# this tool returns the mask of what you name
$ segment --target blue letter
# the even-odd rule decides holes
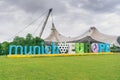
[[[33,53],[36,54],[37,54],[36,51],[36,47],[38,50],[38,54],[40,54],[40,46],[34,46],[33,49]]]
[[[18,52],[18,47],[20,51],[20,54],[23,54],[23,47],[21,45],[15,46],[17,45],[10,45],[9,48],[9,55],[13,54],[12,53],[12,48],[15,48],[15,54],[19,53]]]
[[[45,52],[46,54],[50,54],[51,52],[51,46],[46,46],[45,48]]]
[[[40,43],[42,44],[41,49],[42,52],[40,53],[44,54],[45,53],[44,50],[44,42]]]
[[[103,43],[99,43],[99,52],[104,52],[105,50],[105,44]]]
[[[106,48],[105,46],[105,52],[110,52],[110,44],[105,43],[107,44],[105,44]]]

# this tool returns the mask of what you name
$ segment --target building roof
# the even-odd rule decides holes
[[[104,34],[100,32],[94,27],[90,27],[90,29],[84,33],[84,34],[77,37],[75,38],[80,41],[83,40],[81,41],[88,40],[92,42],[96,42],[96,41],[105,43],[114,44],[117,46],[120,46],[118,42],[117,43],[118,36],[113,36]],[[90,38],[85,38],[85,37],[89,37]],[[88,39],[91,38],[91,40]]]
[[[57,31],[53,23],[52,26],[52,27],[50,35],[46,38],[45,37],[45,42],[101,42],[105,43],[114,44],[117,46],[120,46],[120,45],[117,40],[118,38],[118,36],[113,36],[104,34],[100,32],[94,27],[90,27],[90,29],[88,30],[83,34],[79,36],[73,38],[67,37],[64,36]]]
[[[54,25],[54,23],[52,23],[52,26],[50,35],[46,38],[44,40],[47,42],[67,42],[73,40],[72,38],[63,36],[63,35],[59,33],[56,29]]]

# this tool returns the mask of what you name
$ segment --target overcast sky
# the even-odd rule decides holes
[[[30,26],[28,28],[24,29],[25,27],[33,21],[40,16],[50,8],[53,8],[53,20],[58,31],[62,34],[68,37],[69,36],[73,37],[78,36],[85,32],[87,30],[92,26],[94,26],[101,32],[105,34],[112,35],[120,35],[120,0],[0,0],[0,42],[2,42],[7,40],[11,40],[19,31],[24,30],[20,33],[16,35],[20,36],[24,36],[28,33],[30,33],[34,35],[34,36],[38,36],[40,32],[43,22],[43,20],[45,17],[47,13],[44,14],[40,19]],[[52,21],[51,18],[50,18],[44,32],[42,37],[44,38],[47,37],[50,32],[51,24]],[[40,27],[37,29],[38,25]]]

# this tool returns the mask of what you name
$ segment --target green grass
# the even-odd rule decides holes
[[[31,58],[12,58],[0,57],[0,80],[120,80],[120,55],[118,54],[114,54],[116,55],[100,55],[86,56],[82,56],[64,57],[49,57]]]

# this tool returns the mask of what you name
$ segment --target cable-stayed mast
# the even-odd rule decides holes
[[[52,8],[50,9],[49,10],[48,15],[47,15],[44,23],[40,32],[40,39],[42,35],[45,27],[46,25],[51,12],[52,12]]]

